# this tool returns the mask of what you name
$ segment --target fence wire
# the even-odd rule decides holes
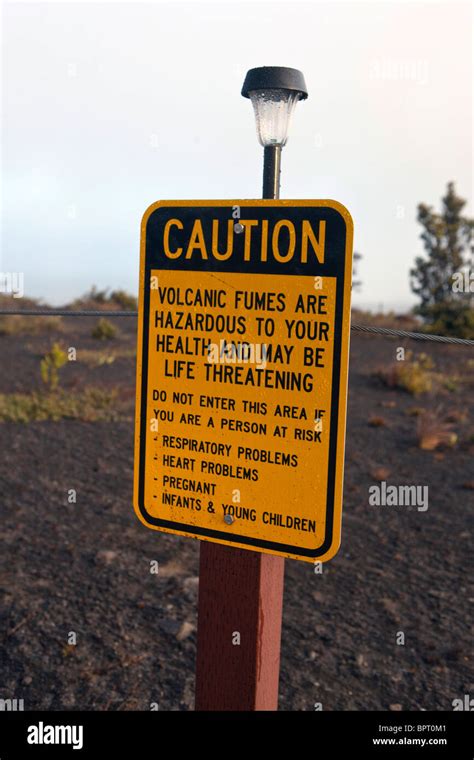
[[[427,333],[421,333],[388,328],[362,325],[353,323],[350,328],[355,331],[359,331],[367,333],[376,333],[389,336],[396,337],[408,338],[416,340],[420,340],[453,344],[474,346],[474,340],[447,336],[435,335]]]
[[[0,310],[0,316],[50,316],[73,317],[137,317],[139,312],[130,310],[117,310],[113,311],[101,310],[79,310],[57,309],[45,309],[41,310],[33,309],[27,309],[23,310]],[[474,340],[468,339],[422,333],[389,328],[364,325],[356,323],[351,323],[351,330],[367,333],[379,334],[391,337],[398,337],[416,340],[461,345],[465,345],[474,346]]]

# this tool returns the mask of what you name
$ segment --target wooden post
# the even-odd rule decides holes
[[[200,566],[195,710],[226,711],[277,710],[284,578],[284,558],[202,541],[200,551]],[[279,199],[280,190],[281,146],[273,145],[264,148],[263,199]]]
[[[200,567],[195,709],[225,711],[277,710],[278,705],[278,691],[284,569],[284,558],[202,541],[200,552]]]

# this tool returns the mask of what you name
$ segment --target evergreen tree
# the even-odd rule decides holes
[[[472,258],[470,247],[474,225],[474,221],[463,215],[463,209],[467,202],[456,194],[454,183],[450,182],[447,186],[446,194],[442,199],[442,206],[440,214],[425,204],[419,204],[417,218],[423,229],[421,236],[427,257],[416,257],[415,266],[410,272],[412,290],[420,297],[421,303],[415,308],[415,312],[424,318],[430,331],[474,338],[474,326],[473,295],[469,288],[469,268]],[[463,281],[468,284],[467,288],[452,287],[460,280],[461,273],[468,273]]]

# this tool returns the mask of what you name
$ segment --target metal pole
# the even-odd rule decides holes
[[[278,199],[280,196],[280,176],[281,154],[281,146],[278,145],[264,146],[263,190],[262,197],[265,199]]]
[[[202,541],[200,549],[200,557],[195,710],[239,711],[277,710],[284,578],[284,558]],[[263,199],[279,199],[281,146],[264,147]]]

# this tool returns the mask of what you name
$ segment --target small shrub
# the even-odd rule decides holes
[[[417,425],[417,439],[419,448],[423,450],[432,451],[441,446],[447,446],[451,447],[455,445],[458,439],[457,434],[452,430],[452,425],[441,419],[440,415],[435,412],[426,412],[418,418]]]
[[[19,315],[11,316],[5,315],[0,318],[0,335],[37,335],[63,331],[63,325],[61,317],[57,316],[23,316]]]
[[[415,396],[428,392],[432,390],[432,379],[426,370],[418,362],[414,362],[405,365],[400,368],[399,375],[399,383],[400,387]]]
[[[453,377],[448,376],[442,379],[442,386],[447,390],[450,392],[455,392],[459,389],[459,384],[457,380]]]
[[[106,350],[96,349],[81,349],[78,354],[78,360],[88,366],[97,367],[95,366],[111,365],[116,360],[117,356],[115,352],[110,352]]]
[[[39,421],[58,421],[62,419],[79,420],[91,422],[100,421],[117,421],[124,416],[122,406],[118,400],[118,394],[116,389],[87,388],[80,392],[72,393],[59,389],[55,394],[34,392],[29,394],[16,393],[10,394],[0,394],[0,422],[29,423]]]
[[[100,318],[91,333],[92,337],[99,340],[112,340],[117,336],[118,332],[115,326],[108,320],[104,318]]]
[[[424,331],[433,334],[438,334],[470,339],[474,339],[474,310],[470,307],[469,303],[450,301],[438,304],[435,304],[429,308],[428,313],[430,324],[426,325]]]
[[[100,305],[106,303],[108,299],[108,289],[100,290],[94,285],[89,292],[88,292],[80,299],[88,303],[92,303]]]
[[[410,407],[405,413],[409,416],[418,417],[424,413],[425,411],[426,410],[421,407]]]
[[[435,369],[435,364],[431,356],[430,356],[423,351],[416,356],[416,360],[423,369],[429,371]]]
[[[95,309],[103,307],[104,313],[108,310],[116,308],[133,311],[137,310],[138,306],[137,298],[124,290],[118,289],[110,293],[108,288],[101,290],[93,286],[90,291],[85,294],[71,303],[71,308]]]
[[[383,369],[377,371],[375,374],[387,387],[401,389],[415,396],[428,392],[432,390],[432,379],[428,371],[427,372],[417,360],[412,362],[397,362],[391,365],[387,370]]]
[[[51,392],[55,391],[59,382],[59,370],[67,361],[67,355],[61,348],[58,343],[54,343],[50,350],[43,358],[40,363],[40,370],[42,379],[44,383]]]
[[[371,416],[368,421],[368,425],[371,427],[382,427],[386,425],[386,422],[384,418],[380,416]]]
[[[82,348],[78,351],[77,358],[79,362],[89,366],[94,367],[113,364],[116,360],[123,359],[135,359],[136,354],[136,350],[135,346],[127,346],[123,345],[115,345],[113,349],[100,347],[91,349]]]
[[[136,297],[130,294],[123,290],[112,291],[110,296],[110,300],[118,305],[121,309],[126,310],[134,311],[138,309],[138,302]]]
[[[431,356],[424,352],[416,353],[407,348],[404,360],[394,362],[386,368],[379,369],[372,374],[383,382],[388,388],[403,390],[415,396],[448,386],[454,391],[454,379],[436,372],[435,363]]]

